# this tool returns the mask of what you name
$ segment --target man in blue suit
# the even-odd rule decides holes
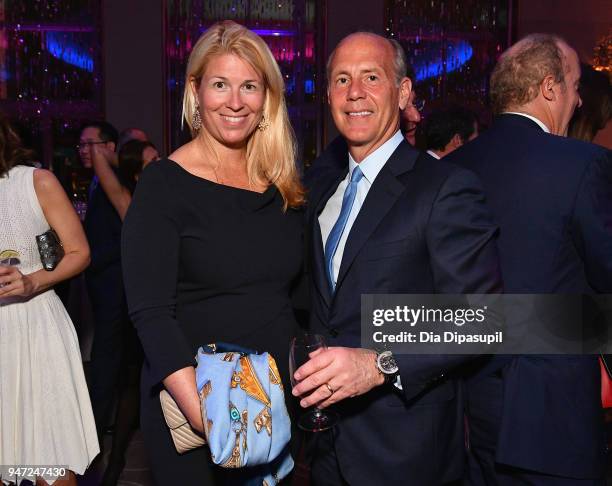
[[[316,434],[312,450],[312,474],[314,485],[369,484],[435,486],[456,480],[462,476],[464,455],[463,411],[456,381],[451,371],[466,358],[461,356],[394,356],[398,367],[386,366],[377,351],[360,348],[360,300],[363,293],[488,293],[502,290],[495,241],[496,228],[491,219],[477,178],[470,172],[418,152],[401,136],[399,115],[411,96],[411,82],[406,76],[406,57],[398,43],[370,33],[355,33],[342,40],[328,60],[328,98],[334,122],[347,144],[334,143],[315,164],[322,169],[310,190],[308,215],[311,288],[311,331],[325,335],[330,347],[314,356],[294,374],[299,383],[292,391],[305,407],[334,405],[340,416],[339,424],[331,430]]]
[[[446,158],[476,172],[484,184],[487,200],[500,227],[499,248],[505,291],[518,294],[557,293],[561,294],[612,293],[612,163],[610,152],[600,147],[564,137],[574,109],[582,103],[578,93],[580,70],[577,54],[563,40],[551,35],[534,34],[523,39],[503,53],[491,76],[491,95],[493,108],[498,115],[489,130]],[[467,485],[584,485],[603,484],[606,453],[600,396],[600,373],[596,356],[524,356],[510,358],[494,357],[468,381],[467,392],[471,450]]]

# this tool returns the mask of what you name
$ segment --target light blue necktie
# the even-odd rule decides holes
[[[350,181],[345,190],[340,213],[337,220],[332,228],[325,245],[324,252],[328,279],[332,293],[335,289],[333,263],[333,259],[338,247],[342,235],[345,229],[357,192],[359,182],[364,175],[358,165],[353,171]]]

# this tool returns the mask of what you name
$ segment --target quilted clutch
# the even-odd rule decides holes
[[[159,395],[162,411],[176,449],[178,453],[184,453],[192,449],[205,445],[205,439],[194,431],[170,394],[166,390],[162,390]]]

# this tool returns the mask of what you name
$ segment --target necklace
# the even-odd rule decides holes
[[[213,149],[213,154],[214,154],[217,161],[216,165],[208,161],[209,157],[206,157],[206,151],[204,145],[205,143],[200,136],[196,140],[197,149],[200,154],[200,156],[206,167],[211,167],[215,180],[215,182],[219,184],[223,184],[223,180],[218,176],[217,168],[220,168],[220,162],[217,156]]]
[[[198,151],[200,152],[200,156],[206,167],[209,167],[212,171],[216,183],[219,184],[249,190],[253,190],[253,182],[246,176],[246,185],[242,182],[240,177],[236,178],[231,176],[232,172],[230,170],[230,176],[228,179],[219,176],[220,172],[223,177],[221,162],[218,156],[214,150],[211,151],[215,156],[216,164],[209,162],[209,157],[206,157],[206,153],[203,140],[199,139],[196,142]]]
[[[219,184],[223,184],[223,182],[219,177],[216,168],[213,164],[210,164],[210,168],[211,167],[215,178],[217,183]]]

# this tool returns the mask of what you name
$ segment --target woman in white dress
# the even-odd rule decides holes
[[[4,119],[0,118],[0,480],[6,484],[17,483],[27,479],[41,486],[49,484],[76,486],[75,473],[82,474],[99,451],[97,436],[76,334],[66,310],[51,287],[83,271],[89,261],[89,248],[80,222],[62,187],[52,173],[26,166],[31,154],[22,148],[19,138]],[[63,244],[65,255],[53,272],[43,270],[34,237],[47,231],[51,227],[55,230]],[[64,466],[69,471],[62,479],[56,476]]]

